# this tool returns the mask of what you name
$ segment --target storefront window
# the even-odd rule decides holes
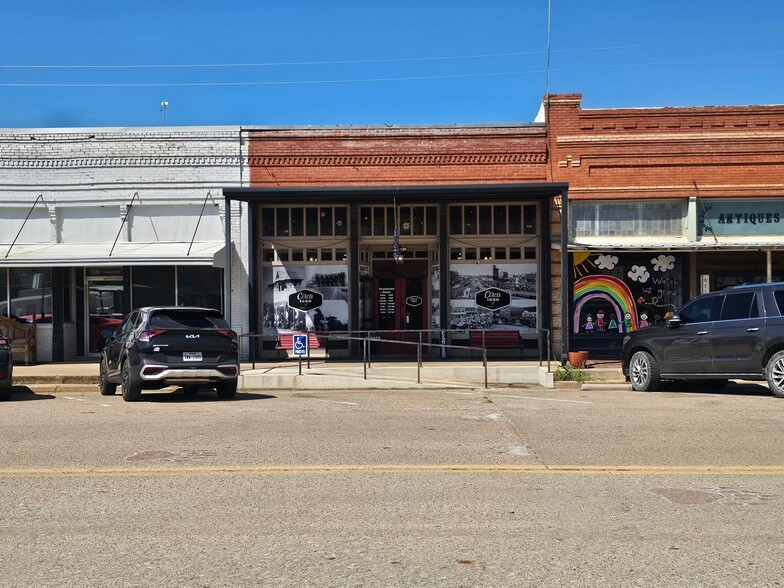
[[[482,235],[488,235],[492,234],[492,206],[479,206],[479,233]]]
[[[8,316],[8,292],[7,273],[7,269],[3,268],[0,268],[0,314]]]
[[[318,219],[318,209],[314,207],[307,207],[306,210],[306,236],[318,236],[318,228],[319,224]]]
[[[197,306],[222,310],[222,269],[203,266],[179,266],[177,270],[177,305]]]
[[[347,229],[348,225],[347,220],[347,211],[346,207],[335,207],[335,236],[347,236]]]
[[[683,233],[684,202],[679,200],[666,201],[620,202],[571,202],[570,207],[572,238],[595,237],[634,237],[657,236],[680,237]]]
[[[291,236],[304,236],[304,210],[301,208],[292,208],[291,211]]]
[[[15,316],[29,322],[51,322],[52,314],[52,277],[50,268],[10,268],[10,274],[11,316]]]
[[[175,303],[175,268],[171,266],[134,266],[132,270],[132,306],[136,308],[160,305],[171,305]]]
[[[330,207],[322,207],[320,213],[321,236],[333,236],[333,209]]]

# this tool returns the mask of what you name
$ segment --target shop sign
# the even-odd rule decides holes
[[[493,311],[509,306],[511,303],[511,294],[508,292],[494,287],[489,288],[478,291],[475,295],[475,299],[476,305],[482,308]]]
[[[777,199],[751,201],[747,200],[717,200],[705,201],[704,209],[700,211],[700,220],[698,227],[701,235],[734,236],[776,235],[780,234],[784,225],[784,203]]]
[[[422,304],[422,297],[420,296],[413,295],[406,298],[406,302],[407,306],[415,307],[423,305]]]
[[[305,312],[315,310],[323,305],[323,295],[318,292],[306,289],[290,294],[288,300],[288,306],[294,309]]]

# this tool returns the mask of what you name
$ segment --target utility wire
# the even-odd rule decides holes
[[[0,69],[145,69],[208,68],[279,67],[325,65],[372,64],[386,63],[461,60],[544,55],[548,51],[534,51],[530,52],[517,52],[448,56],[429,56],[402,58],[348,60],[281,62],[238,63],[188,64],[110,64],[64,65],[0,64]],[[554,50],[552,53],[568,53],[591,52],[674,46],[711,43],[728,41],[773,38],[781,38],[784,34],[769,34],[764,35],[680,41],[657,43]]]
[[[268,86],[303,85],[338,84],[388,82],[397,81],[413,81],[491,77],[496,77],[546,73],[546,70],[538,69],[534,70],[424,76],[412,76],[369,78],[274,81],[199,82],[157,82],[135,83],[0,83],[0,87],[29,87],[33,88],[54,87],[94,88],[99,87],[193,87]],[[550,72],[568,72],[607,69],[613,69],[714,61],[726,59],[741,59],[783,55],[784,52],[721,56],[661,61],[568,68],[551,69]]]

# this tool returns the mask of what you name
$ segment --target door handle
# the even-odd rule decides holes
[[[700,335],[707,335],[708,331],[700,331],[695,334],[702,336]]]
[[[746,328],[747,332],[756,332],[760,329],[757,327],[754,327],[750,328]]]

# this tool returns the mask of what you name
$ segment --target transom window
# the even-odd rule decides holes
[[[684,210],[682,201],[607,202],[570,202],[570,210],[572,238],[591,237],[612,237],[659,236],[680,237],[683,232],[683,218]]]
[[[316,237],[347,236],[348,232],[347,213],[347,206],[312,206],[310,207],[262,207],[261,212],[261,232],[263,237]]]
[[[360,232],[362,236],[392,236],[396,225],[400,236],[434,236],[438,234],[437,206],[397,206],[397,224],[395,216],[395,208],[391,206],[365,206],[360,208]]]
[[[510,235],[537,234],[537,207],[534,203],[530,205],[508,204],[454,205],[449,207],[450,235]]]

